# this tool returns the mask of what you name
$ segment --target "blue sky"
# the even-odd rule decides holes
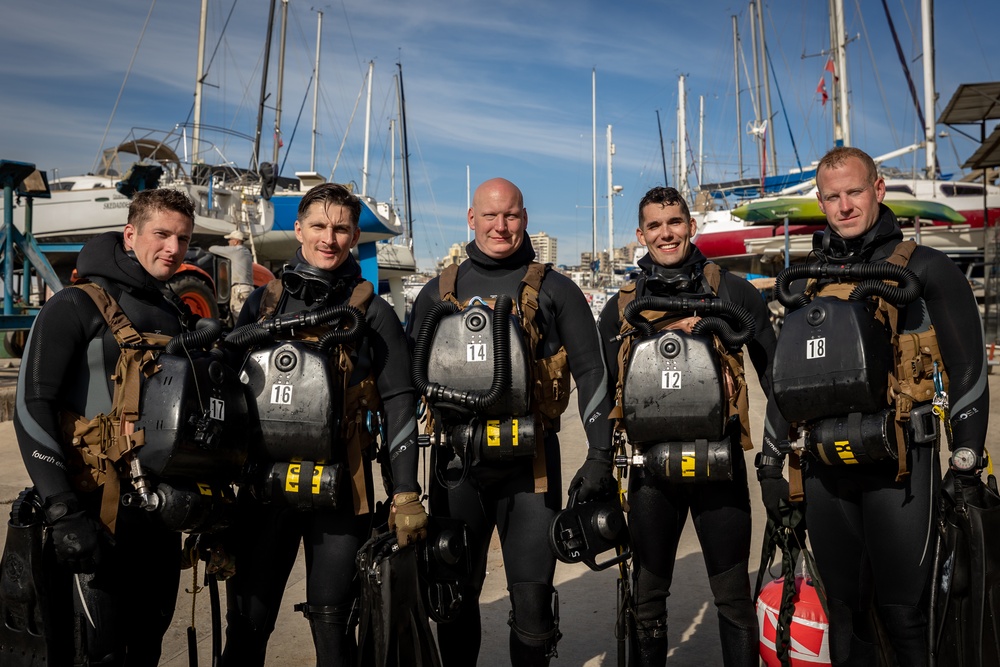
[[[606,127],[614,126],[614,182],[624,188],[614,207],[616,246],[633,240],[637,202],[647,188],[663,183],[657,115],[658,109],[669,163],[677,125],[678,76],[687,77],[689,149],[697,152],[699,96],[705,97],[704,181],[737,178],[737,137],[731,16],[737,15],[745,60],[751,59],[747,3],[727,0],[692,2],[531,2],[512,0],[492,2],[344,0],[323,5],[290,0],[283,96],[284,176],[309,167],[312,96],[307,91],[315,53],[316,7],[324,10],[316,170],[329,177],[346,129],[350,127],[334,178],[361,184],[365,99],[350,122],[369,60],[375,61],[369,193],[384,200],[390,196],[389,118],[394,115],[396,62],[402,62],[410,146],[415,248],[422,269],[466,236],[466,165],[474,187],[491,176],[508,177],[524,190],[530,230],[558,237],[560,263],[573,263],[592,245],[591,72],[596,69],[599,247],[607,246]],[[0,158],[34,162],[39,168],[65,176],[90,171],[101,148],[117,144],[133,127],[166,128],[190,118],[195,80],[199,1],[129,0],[16,2],[6,1],[0,24],[0,70],[5,86],[0,101]],[[772,106],[780,114],[779,89],[801,162],[815,161],[832,145],[832,105],[822,106],[816,90],[828,50],[827,0],[768,0],[764,7],[768,47],[774,67]],[[919,140],[919,128],[880,2],[845,0],[849,82],[851,90],[853,144],[877,155]],[[209,0],[208,52],[219,46],[206,78],[203,122],[251,134],[255,126],[268,1],[239,0],[219,41],[234,0]],[[938,0],[935,13],[937,117],[959,84],[1000,80],[1000,61],[990,40],[1000,22],[1000,4],[992,0]],[[916,0],[887,0],[922,103],[920,8]],[[978,145],[948,128],[950,136],[938,146],[942,170],[955,173]],[[796,165],[783,114],[773,127],[780,172]],[[270,160],[274,111],[265,113],[262,154]],[[271,63],[269,107],[275,104],[278,33],[276,26]],[[753,144],[743,135],[745,175],[757,173]],[[230,147],[226,157],[242,165],[249,161],[249,148]],[[745,75],[741,70],[744,125],[752,116]],[[902,167],[924,164],[922,153],[893,163]]]

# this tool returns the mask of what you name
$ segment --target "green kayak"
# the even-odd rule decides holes
[[[778,222],[786,218],[791,222],[826,221],[825,216],[820,209],[818,201],[814,195],[803,197],[778,197],[751,201],[733,209],[732,215],[752,223]],[[918,217],[923,221],[938,221],[958,223],[966,222],[965,217],[947,205],[925,200],[909,199],[886,199],[882,201],[900,218],[912,219]]]

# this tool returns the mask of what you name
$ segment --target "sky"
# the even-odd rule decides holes
[[[531,234],[544,231],[559,240],[559,264],[573,264],[594,245],[594,102],[596,98],[597,248],[608,247],[607,127],[613,127],[613,184],[622,187],[612,206],[616,247],[634,240],[637,203],[648,188],[661,184],[678,185],[673,166],[677,143],[679,79],[685,80],[689,185],[739,178],[738,139],[743,143],[743,177],[760,175],[757,150],[745,127],[753,117],[749,4],[735,0],[598,2],[342,0],[326,4],[289,0],[281,105],[281,175],[314,168],[329,179],[362,185],[368,61],[373,63],[368,193],[382,200],[401,197],[401,166],[392,158],[390,120],[397,117],[396,78],[401,64],[406,109],[414,246],[420,269],[430,269],[452,243],[467,241],[467,170],[472,187],[496,175],[515,182],[524,193]],[[134,128],[168,129],[192,119],[200,5],[196,0],[47,0],[40,2],[2,1],[0,28],[0,158],[34,163],[52,179],[92,171],[101,149],[122,142]],[[832,103],[823,104],[816,88],[822,76],[832,92],[832,75],[824,72],[829,44],[827,0],[764,0],[765,38],[771,61],[772,139],[779,173],[818,160],[833,143]],[[922,134],[881,2],[844,0],[852,143],[876,156],[921,140]],[[269,3],[263,0],[209,0],[202,122],[252,137],[257,122]],[[1000,4],[994,0],[938,0],[934,11],[937,118],[960,84],[1000,80],[1000,63],[992,37],[1000,20]],[[886,0],[922,106],[923,100],[920,6],[917,0]],[[961,175],[960,165],[978,148],[978,125],[939,128],[938,158],[943,172]],[[261,144],[262,161],[273,159],[282,2],[278,1],[272,42]],[[318,9],[323,13],[315,160],[310,155]],[[740,103],[743,128],[737,128],[732,16],[740,32]],[[241,167],[250,163],[251,141],[222,143],[225,158]],[[888,163],[907,170],[924,166],[921,151]]]

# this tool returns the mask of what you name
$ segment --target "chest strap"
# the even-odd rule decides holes
[[[101,521],[114,535],[121,488],[121,478],[128,476],[127,466],[144,442],[143,430],[136,431],[134,426],[139,417],[142,381],[161,370],[157,362],[158,350],[170,340],[168,336],[138,332],[111,294],[97,284],[84,282],[69,286],[87,293],[98,309],[119,346],[120,352],[112,379],[114,384],[111,412],[91,418],[66,412],[61,415],[62,430],[69,443],[74,486],[84,492],[102,489]]]

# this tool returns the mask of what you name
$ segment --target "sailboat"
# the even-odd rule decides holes
[[[267,168],[242,169],[231,166],[237,163],[223,152],[223,146],[244,145],[251,156],[254,142],[251,136],[225,129],[204,127],[201,122],[201,92],[203,76],[198,76],[195,87],[195,111],[193,122],[179,124],[167,130],[133,127],[119,143],[103,151],[95,172],[84,175],[54,178],[49,182],[50,196],[33,200],[32,233],[38,239],[48,243],[78,244],[107,231],[119,231],[124,227],[131,198],[137,191],[155,188],[173,188],[186,193],[195,204],[195,221],[192,246],[208,246],[229,232],[239,230],[253,237],[268,232],[273,224],[274,212],[267,195],[274,186]],[[75,252],[53,260],[61,274],[68,274],[75,262]],[[208,7],[203,2],[199,43],[199,70],[202,66],[205,47],[205,15]],[[23,231],[25,208],[15,201],[14,222]]]
[[[891,170],[883,170],[887,193],[886,203],[899,209],[905,233],[962,261],[983,254],[983,237],[972,230],[1000,222],[1000,187],[985,184],[944,180],[936,177],[904,176]],[[732,210],[715,210],[703,207],[693,212],[699,227],[695,242],[706,255],[733,268],[756,272],[770,259],[785,252],[786,225],[792,257],[807,253],[811,243],[811,233],[824,227],[824,220],[801,215],[743,218]],[[785,175],[702,186],[703,193],[720,192],[724,194],[763,197],[766,191],[780,196],[813,198],[806,206],[815,205],[815,166]],[[934,128],[931,120],[923,142],[873,159],[878,163],[924,147],[928,156],[928,173],[935,174],[934,146]],[[835,94],[835,136],[842,140],[850,137],[846,106],[846,82],[840,77],[842,102]],[[841,59],[835,70],[844,73],[844,32],[842,28],[831,30],[842,43],[833,45],[834,54]],[[933,109],[934,77],[925,77],[925,97],[928,108]],[[842,2],[838,1],[832,6],[831,23],[836,24],[836,16],[843,16]],[[929,31],[925,30],[924,52],[933,54]],[[758,210],[768,209],[766,198]],[[931,14],[928,10],[924,15],[926,24]]]

